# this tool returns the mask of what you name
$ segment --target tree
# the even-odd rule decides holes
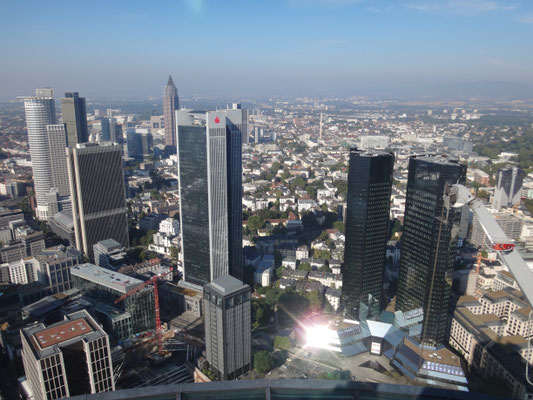
[[[272,165],[271,170],[274,175],[281,169],[281,167],[280,163],[276,161]]]
[[[336,221],[333,223],[333,227],[343,233],[345,232],[345,226],[343,221]]]
[[[276,336],[274,340],[274,347],[281,350],[289,350],[292,346],[292,344],[289,338],[284,336]]]
[[[170,249],[170,254],[171,258],[175,260],[176,262],[179,258],[179,251],[177,247],[173,246]]]
[[[317,239],[323,241],[325,241],[326,240],[328,235],[326,231],[322,231],[318,237]]]
[[[256,231],[264,226],[264,219],[260,216],[258,215],[257,215],[249,217],[247,223],[246,227],[252,231]]]
[[[312,268],[310,264],[310,263],[305,262],[298,265],[298,270],[300,270],[309,272],[313,269]]]
[[[331,252],[326,250],[321,250],[315,249],[313,255],[314,258],[324,259],[328,260],[331,259]]]
[[[319,267],[319,271],[322,272],[330,273],[333,271],[329,268],[330,267],[326,265]]]
[[[266,374],[268,372],[272,369],[272,357],[266,350],[262,350],[254,354],[254,369],[258,372],[262,374]]]
[[[309,302],[309,306],[315,310],[323,308],[322,307],[322,295],[317,291],[311,291],[305,293],[305,296]]]
[[[291,183],[291,190],[294,191],[297,189],[304,189],[304,188],[306,184],[305,180],[302,177],[298,176],[300,177],[296,177]]]
[[[328,372],[323,372],[318,375],[318,379],[335,380],[349,380],[351,375],[350,371],[346,370],[334,370],[336,371]]]

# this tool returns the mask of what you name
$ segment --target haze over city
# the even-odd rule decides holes
[[[59,93],[75,88],[89,97],[159,97],[163,78],[171,72],[183,96],[308,96],[330,94],[346,96],[460,98],[480,96],[531,97],[533,86],[533,52],[530,45],[533,32],[533,3],[525,0],[400,0],[396,1],[343,0],[228,1],[190,0],[147,2],[136,1],[50,2],[3,2],[0,23],[2,62],[0,66],[0,98],[7,99],[31,93],[35,87],[53,86]]]

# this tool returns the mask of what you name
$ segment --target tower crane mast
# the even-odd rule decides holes
[[[154,290],[155,315],[156,321],[156,333],[158,344],[158,349],[161,354],[163,350],[162,345],[161,328],[160,309],[159,305],[158,284],[158,279],[162,278],[169,274],[173,272],[172,268],[168,271],[154,276],[149,279],[126,293],[114,301],[115,304],[119,303],[129,296],[141,290],[148,285],[153,284]]]

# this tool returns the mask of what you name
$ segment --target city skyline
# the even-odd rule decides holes
[[[333,94],[342,95],[420,96],[530,96],[533,85],[533,57],[528,39],[533,32],[533,5],[527,1],[479,0],[408,0],[395,2],[359,0],[292,0],[263,3],[223,2],[192,0],[147,5],[140,2],[106,4],[106,13],[101,13],[98,4],[84,5],[61,2],[46,5],[34,2],[30,9],[14,2],[3,7],[0,32],[11,39],[2,42],[0,50],[10,55],[0,67],[0,74],[5,77],[0,85],[2,98],[12,98],[35,87],[52,86],[60,92],[76,89],[88,96],[160,97],[164,76],[172,75],[181,92],[193,95],[303,95]],[[179,52],[168,52],[176,38],[183,38],[186,31],[188,40],[181,40]],[[209,67],[212,59],[218,59],[216,70]],[[58,40],[66,43],[60,50],[54,47]],[[239,30],[224,29],[231,24],[238,24]],[[42,40],[38,42],[31,40],[37,33]],[[57,53],[62,55],[62,63],[57,63]],[[11,35],[14,30],[28,35]],[[30,67],[38,62],[39,69]]]

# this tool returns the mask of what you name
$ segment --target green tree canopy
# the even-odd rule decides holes
[[[260,229],[264,226],[264,220],[261,216],[257,215],[248,218],[247,225],[246,223],[247,228],[253,231]]]
[[[304,262],[299,264],[298,267],[299,270],[311,272],[312,268],[310,264],[311,263]]]
[[[266,350],[262,350],[254,354],[254,369],[258,372],[262,374],[268,373],[272,368],[272,356]]]
[[[333,227],[343,233],[345,232],[345,225],[343,221],[336,221],[333,223]]]
[[[276,336],[274,340],[274,347],[278,349],[285,350],[289,350],[292,346],[292,344],[289,338],[284,336]]]

